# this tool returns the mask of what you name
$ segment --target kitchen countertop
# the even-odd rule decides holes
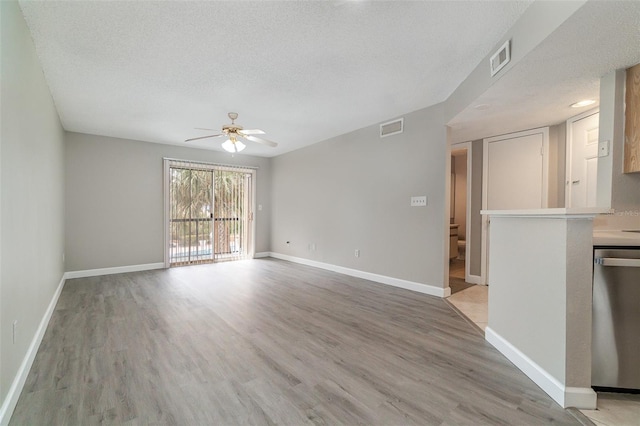
[[[640,247],[640,232],[626,232],[623,230],[594,230],[593,239],[593,246],[635,246]]]
[[[610,211],[610,209],[602,208],[543,208],[541,209],[504,210],[481,210],[481,215],[496,216],[527,217],[546,217],[551,218],[558,217],[562,218],[571,217],[593,217]]]

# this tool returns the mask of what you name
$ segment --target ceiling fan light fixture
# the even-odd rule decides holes
[[[246,148],[246,145],[241,142],[237,140],[233,140],[229,139],[222,143],[223,150],[224,148],[227,152],[234,153],[240,152]]]
[[[227,114],[232,121],[232,123],[223,125],[221,133],[212,135],[202,136],[186,139],[185,142],[191,142],[204,139],[223,137],[229,138],[221,145],[225,151],[232,153],[238,153],[242,151],[246,148],[246,145],[238,140],[239,136],[251,142],[254,142],[271,147],[275,147],[279,144],[275,142],[260,138],[252,135],[263,135],[265,132],[259,129],[250,129],[244,130],[243,126],[234,123],[238,115],[239,114],[231,112]]]

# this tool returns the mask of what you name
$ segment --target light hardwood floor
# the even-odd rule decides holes
[[[62,293],[10,423],[15,425],[66,424],[168,424],[191,425],[226,424],[373,424],[462,425],[499,424],[509,425],[578,424],[577,420],[559,406],[491,346],[442,299],[271,258],[68,280]]]

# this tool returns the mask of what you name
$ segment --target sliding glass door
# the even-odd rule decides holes
[[[216,261],[242,259],[252,256],[253,248],[253,183],[255,170],[173,160],[165,160],[166,189],[165,194],[165,208],[167,213],[165,259],[166,266],[175,266],[208,263]]]
[[[214,189],[215,196],[214,213],[214,255],[216,260],[228,260],[247,257],[250,238],[250,223],[252,216],[250,205],[250,200],[252,177],[250,173],[240,171],[222,170],[214,170]]]
[[[171,266],[212,262],[213,259],[212,240],[213,184],[213,171],[193,169],[178,167],[170,167],[170,240],[169,249]]]

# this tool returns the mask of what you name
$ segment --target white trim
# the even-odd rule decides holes
[[[533,381],[563,408],[574,407],[581,409],[596,409],[597,394],[590,388],[567,387],[550,374],[526,355],[489,327],[485,328],[485,340],[491,344]]]
[[[468,283],[480,285],[484,285],[486,284],[482,281],[482,277],[479,275],[468,275],[465,277],[465,281]]]
[[[185,162],[197,164],[207,166],[213,166],[236,170],[239,169],[251,169],[258,170],[259,166],[235,165],[231,164],[217,163],[205,162],[193,160],[189,160],[173,158],[169,157],[163,157],[163,160],[166,160],[178,162]],[[181,146],[184,146],[184,144],[177,144]]]
[[[380,124],[380,138],[384,138],[390,136],[392,136],[398,134],[403,133],[404,127],[404,118],[402,117],[397,119],[396,119]],[[383,134],[383,127],[385,126],[396,122],[400,122],[400,130],[391,133]]]
[[[470,225],[471,223],[471,214],[472,184],[472,142],[464,142],[464,143],[451,144],[451,150],[465,149],[467,158],[466,183],[466,215],[465,220],[466,222],[465,227],[466,231],[465,240],[465,281],[471,283],[472,276],[470,273],[471,229]],[[446,266],[448,269],[448,263]]]
[[[256,252],[253,257],[254,259],[261,258],[265,258],[270,257],[270,252]]]
[[[164,246],[163,250],[164,254],[164,268],[170,268],[170,252],[169,248],[170,242],[170,222],[169,218],[170,212],[170,160],[164,157],[163,162],[163,202],[164,240]]]
[[[114,267],[86,270],[70,271],[65,273],[65,279],[80,278],[114,274],[134,272],[158,269],[164,269],[165,265],[164,262],[159,262],[157,263],[143,264]]]
[[[571,208],[571,189],[572,185],[570,185],[572,168],[572,160],[573,138],[572,125],[577,121],[581,120],[597,113],[599,113],[599,107],[595,108],[570,118],[566,122],[566,129],[565,152],[566,156],[565,171],[565,208]]]
[[[0,425],[7,425],[9,422],[19,398],[40,345],[65,283],[66,278],[64,274],[43,316],[29,347],[5,398],[0,409]]]
[[[397,287],[439,297],[447,297],[452,293],[449,287],[444,288],[426,284],[409,281],[367,272],[330,264],[324,263],[302,258],[291,256],[273,252],[270,252],[270,257],[319,268],[347,275]]]
[[[250,218],[251,218],[250,235],[248,239],[248,244],[249,244],[247,256],[250,258],[255,257],[255,237],[256,233],[257,191],[257,173],[255,169],[249,172],[251,177],[250,200],[251,209]],[[215,196],[213,198],[215,201]]]
[[[503,68],[509,63],[511,59],[510,44],[510,38],[490,57],[490,67],[491,77],[493,77]],[[496,59],[502,51],[505,51],[505,57],[504,61],[499,63],[497,67],[494,68],[494,59]]]

